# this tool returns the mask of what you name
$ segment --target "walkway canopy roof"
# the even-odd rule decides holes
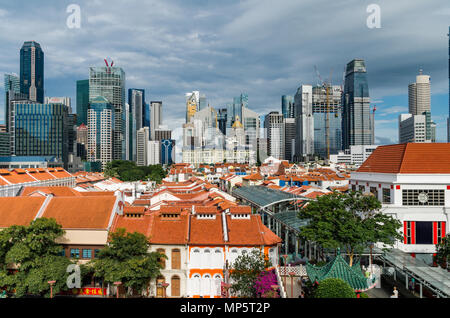
[[[260,208],[270,205],[279,201],[287,200],[295,198],[304,199],[298,196],[291,193],[285,192],[278,190],[269,188],[262,186],[245,186],[243,187],[235,187],[232,192],[234,196],[237,196],[247,201]]]
[[[423,261],[412,256],[397,249],[392,249],[381,256],[381,258],[396,267],[421,281],[436,292],[441,294],[444,297],[450,297],[450,272],[439,267],[432,267],[428,265]]]

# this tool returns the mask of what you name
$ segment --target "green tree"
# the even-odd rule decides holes
[[[102,278],[104,282],[112,284],[117,281],[121,281],[123,286],[131,288],[139,292],[145,289],[148,285],[150,281],[160,275],[161,264],[159,262],[159,258],[166,258],[166,256],[156,252],[148,252],[149,247],[149,243],[145,235],[136,232],[132,233],[127,233],[125,229],[117,229],[117,231],[110,234],[109,244],[99,252],[98,259],[92,260],[90,263],[94,272],[94,276]]]
[[[121,160],[114,160],[106,164],[104,171],[104,175],[107,177],[115,177],[123,181],[133,181],[144,180],[149,179],[158,183],[161,183],[162,179],[166,177],[166,173],[161,165],[137,166],[135,162],[131,161]]]
[[[448,261],[450,256],[450,234],[447,234],[436,246],[436,254],[434,258],[434,261],[439,264],[442,268],[447,269],[448,265]]]
[[[316,201],[309,202],[307,206],[299,211],[298,217],[303,220],[309,221],[307,225],[301,228],[299,236],[304,239],[318,243],[324,248],[329,248],[334,249],[341,248],[345,249],[350,258],[349,266],[352,266],[354,256],[362,251],[376,242],[381,242],[387,245],[393,245],[396,240],[400,240],[402,237],[398,231],[401,227],[401,223],[397,220],[380,212],[381,204],[373,195],[363,195],[359,192],[354,192],[344,193],[334,192],[330,194],[318,197]]]
[[[354,291],[348,283],[340,279],[336,278],[328,278],[319,283],[314,293],[314,298],[356,298],[356,295]]]
[[[29,226],[12,226],[0,232],[0,286],[5,286],[11,292],[15,291],[15,297],[22,297],[28,294],[46,296],[50,296],[50,288],[48,281],[53,280],[57,281],[53,287],[54,294],[67,289],[66,281],[69,274],[66,271],[68,265],[72,263],[70,260],[60,254],[62,247],[56,243],[56,239],[60,237],[65,233],[61,226],[53,219],[39,218],[31,222]],[[13,266],[17,266],[17,272],[12,274],[7,270]]]
[[[233,282],[231,286],[232,292],[242,297],[256,297],[256,291],[254,286],[256,280],[261,273],[262,272],[271,265],[268,259],[263,256],[259,250],[252,250],[252,252],[240,255],[236,259],[231,265],[230,277]]]

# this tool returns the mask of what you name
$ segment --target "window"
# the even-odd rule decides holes
[[[365,186],[361,185],[358,187],[358,191],[359,191],[363,193],[365,192]]]
[[[94,258],[98,258],[99,256],[100,249],[95,249],[94,252]]]
[[[370,193],[372,193],[377,199],[378,197],[378,191],[376,187],[370,187]]]
[[[180,251],[179,249],[175,249],[173,250],[172,251],[172,261],[171,263],[172,269],[181,269],[181,258]]]
[[[90,249],[83,249],[82,252],[82,258],[88,258],[88,259],[92,258],[92,250]]]
[[[162,269],[165,269],[165,258],[161,257],[156,260],[160,263]],[[165,256],[165,250],[163,249],[157,249],[157,252],[161,254],[164,254]]]
[[[70,252],[70,257],[73,258],[79,258],[80,256],[80,250],[78,249],[71,249]]]
[[[433,244],[433,222],[415,222],[416,232],[416,244]]]
[[[171,279],[171,296],[174,297],[180,296],[180,278],[177,276],[173,276]]]
[[[402,195],[403,205],[410,206],[444,206],[445,202],[445,194],[444,190],[439,190],[427,189],[423,190],[417,189],[402,189]]]
[[[65,256],[65,249],[62,249],[60,252],[60,256]]]
[[[383,194],[382,203],[387,203],[387,204],[391,203],[391,196],[390,189],[383,188],[382,192]]]

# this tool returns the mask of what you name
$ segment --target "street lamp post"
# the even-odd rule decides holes
[[[115,285],[117,289],[116,298],[119,298],[119,288],[122,283],[123,282],[118,281],[113,283],[115,284],[113,285]]]
[[[53,298],[53,286],[56,281],[52,280],[54,281],[48,281],[48,283],[50,286],[50,298]]]

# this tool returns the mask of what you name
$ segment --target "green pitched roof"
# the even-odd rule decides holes
[[[331,261],[325,265],[320,267],[317,267],[309,263],[306,264],[306,269],[309,279],[314,282],[315,281],[320,283],[323,280],[329,278],[338,278],[343,280],[349,284],[354,290],[362,291],[368,289],[367,279],[362,272],[360,268],[359,261],[351,267],[349,265],[340,254],[340,252],[338,252],[337,256]]]

